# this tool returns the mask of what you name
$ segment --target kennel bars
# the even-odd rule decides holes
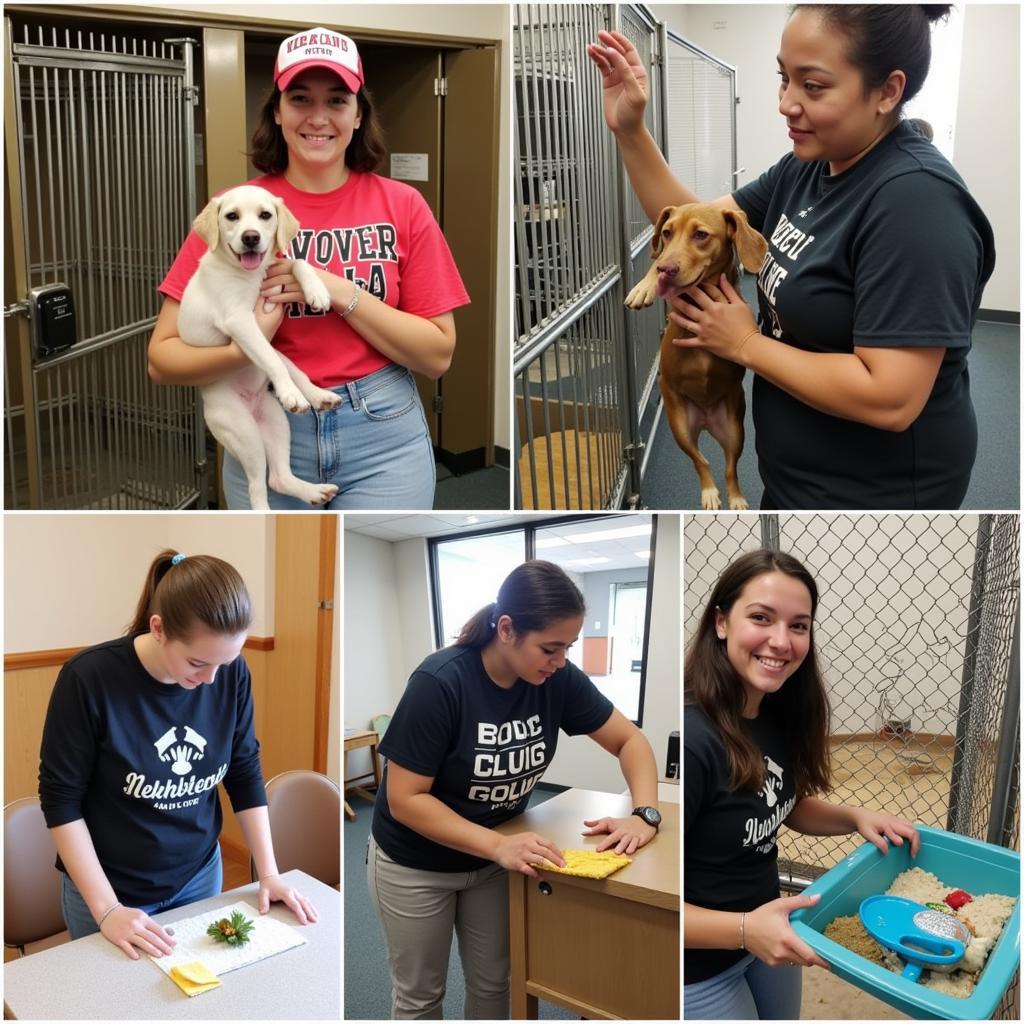
[[[585,52],[599,29],[618,27],[636,47],[650,80],[646,127],[664,151],[673,132],[701,168],[701,183],[714,181],[714,196],[731,190],[734,183],[734,72],[669,32],[642,5],[514,5],[513,10],[514,92],[516,127],[514,184],[515,302],[516,342],[513,359],[517,507],[555,509],[616,508],[643,504],[642,477],[659,413],[656,392],[658,348],[665,321],[661,303],[639,312],[624,310],[623,297],[649,268],[652,227],[628,183],[603,116],[601,79]],[[697,105],[692,98],[722,74],[729,81],[728,91],[712,90],[709,103]],[[692,127],[695,118],[713,123],[713,127]],[[724,162],[729,173],[715,173]]]
[[[196,206],[193,39],[164,39],[5,21],[8,76],[5,135],[17,301],[4,314],[25,315],[24,298],[33,287],[60,282],[72,288],[77,317],[77,344],[50,358],[33,351],[26,323],[5,332],[5,508],[174,509],[206,501],[205,433],[196,388],[155,386],[148,378],[146,348],[161,301],[156,289],[187,233]]]

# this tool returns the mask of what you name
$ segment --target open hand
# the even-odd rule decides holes
[[[742,353],[748,339],[759,332],[751,308],[723,274],[717,284],[707,283],[685,289],[671,301],[669,319],[679,326],[692,333],[693,337],[680,337],[672,339],[675,346],[686,348],[701,348],[730,361],[742,363]]]
[[[535,868],[549,861],[559,867],[565,867],[565,862],[559,849],[553,841],[532,832],[503,836],[500,840],[494,858],[495,862],[507,870],[519,872],[534,878],[540,878]]]
[[[139,960],[140,951],[156,957],[171,953],[177,942],[162,926],[153,920],[141,909],[121,906],[110,912],[103,921],[100,933],[109,941],[120,948],[130,959]]]
[[[589,828],[581,834],[590,835],[608,833],[608,837],[597,846],[597,853],[614,847],[614,853],[630,855],[652,840],[657,833],[656,829],[637,816],[631,815],[624,818],[606,817],[594,820],[585,820],[584,824]]]
[[[260,879],[258,901],[259,913],[264,914],[269,912],[271,902],[280,901],[290,908],[300,924],[315,923],[318,919],[317,913],[311,902],[294,888],[282,880],[277,874]]]
[[[602,73],[604,117],[608,126],[614,133],[628,134],[643,128],[644,114],[648,96],[648,76],[638,53],[628,37],[618,32],[598,31],[599,44],[587,45],[587,54]]]

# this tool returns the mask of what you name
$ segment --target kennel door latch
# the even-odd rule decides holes
[[[30,317],[30,305],[26,302],[16,302],[9,305],[5,306],[3,311],[4,319],[20,314]]]
[[[77,340],[74,302],[71,289],[63,283],[54,283],[31,289],[28,300],[33,353],[36,360],[46,359],[70,348]]]

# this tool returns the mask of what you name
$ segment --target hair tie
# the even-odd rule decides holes
[[[172,557],[171,561],[171,565],[175,566],[182,561],[186,559],[187,555],[183,553],[177,553]]]

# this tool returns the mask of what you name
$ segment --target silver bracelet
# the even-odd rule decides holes
[[[354,294],[346,309],[340,313],[341,318],[346,318],[355,311],[360,299],[361,291],[360,287],[358,285],[354,285],[355,289]]]
[[[746,951],[745,942],[745,920],[746,912],[741,913],[740,932],[740,949]]]
[[[97,923],[98,927],[101,928],[104,921],[113,911],[122,906],[121,902],[117,902],[106,910],[101,916]]]

